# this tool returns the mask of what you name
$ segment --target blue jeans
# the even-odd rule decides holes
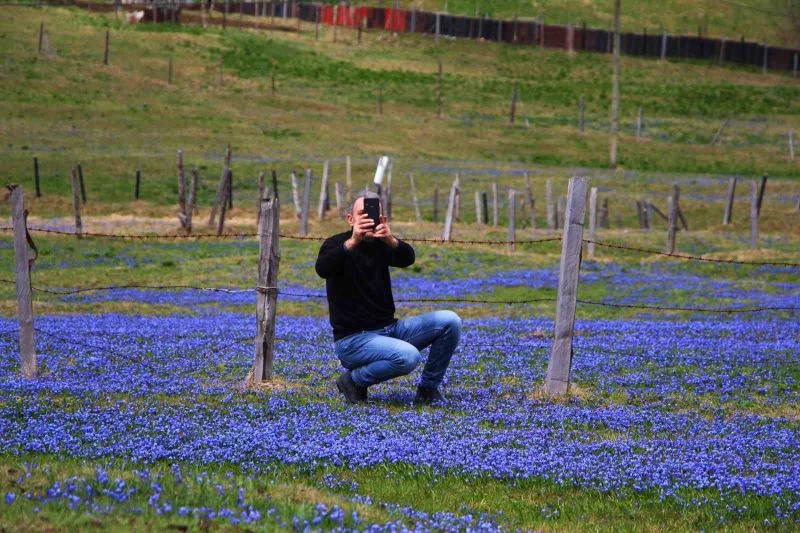
[[[438,387],[442,381],[460,336],[461,320],[457,314],[451,311],[437,311],[414,317],[402,319],[393,324],[381,329],[354,333],[335,342],[335,351],[343,366],[350,371],[353,381],[358,385],[367,387],[396,377],[408,374],[416,368],[420,360],[420,351],[430,345],[430,352],[421,377],[420,386],[427,387]]]

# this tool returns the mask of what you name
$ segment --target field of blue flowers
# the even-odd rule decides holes
[[[545,399],[540,393],[552,339],[552,315],[531,308],[508,315],[502,307],[465,303],[447,304],[465,316],[462,341],[445,382],[446,406],[413,407],[414,375],[376,387],[367,406],[345,406],[332,384],[341,369],[333,353],[321,282],[303,274],[289,275],[279,302],[274,387],[254,389],[242,386],[253,359],[253,293],[128,289],[39,298],[72,306],[73,312],[41,314],[35,320],[41,376],[31,381],[20,377],[16,320],[0,316],[0,526],[27,529],[97,525],[144,528],[230,526],[304,530],[398,530],[629,529],[638,523],[679,528],[796,528],[800,523],[800,426],[797,409],[800,374],[800,322],[792,312],[725,314],[704,313],[588,314],[579,306],[573,361],[573,394],[567,402]],[[792,270],[775,266],[751,269],[745,279],[685,265],[586,262],[580,284],[587,291],[612,288],[617,302],[669,305],[675,301],[706,306],[798,306],[800,283]],[[395,298],[482,296],[534,289],[554,296],[556,264],[527,269],[511,259],[509,269],[403,272],[395,276]],[[101,307],[125,302],[156,309],[164,305],[182,312],[130,313]],[[307,268],[307,256],[300,254],[281,265],[287,271]],[[280,313],[297,301],[311,301],[316,311]],[[398,315],[412,314],[430,304],[402,302]],[[45,255],[42,268],[67,269],[75,264],[48,263]],[[102,253],[88,270],[105,268]]]

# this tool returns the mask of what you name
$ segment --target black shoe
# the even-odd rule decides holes
[[[429,405],[435,402],[440,402],[444,401],[444,398],[439,391],[437,387],[428,387],[418,386],[416,396],[414,402],[416,404],[424,404]]]
[[[344,395],[348,403],[362,403],[367,401],[368,396],[367,391],[367,387],[357,385],[352,379],[350,371],[346,371],[336,380],[336,385],[340,393]]]

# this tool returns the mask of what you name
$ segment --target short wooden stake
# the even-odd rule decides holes
[[[758,249],[759,227],[758,196],[758,187],[757,182],[754,180],[750,182],[750,220],[751,224],[750,245],[751,249]]]
[[[278,274],[280,259],[279,234],[280,216],[279,200],[275,198],[262,199],[259,223],[259,260],[257,294],[257,331],[255,345],[255,358],[250,383],[259,383],[263,381],[272,379],[275,341],[275,321],[276,317]]]
[[[340,219],[345,216],[345,203],[343,197],[343,187],[340,181],[335,181],[335,190],[337,213]]]
[[[71,179],[70,181],[72,196],[75,224],[75,233],[78,239],[82,238],[82,225],[81,210],[80,208],[81,204],[79,188],[79,184],[77,166],[72,166]]]
[[[415,219],[418,223],[422,220],[417,192],[414,179],[413,174],[409,173],[407,175],[409,179],[415,216]]]
[[[109,46],[110,32],[107,28],[105,35],[105,41],[104,52],[103,65],[107,66],[109,63]]]
[[[173,79],[173,64],[171,56],[169,59],[168,66],[168,84],[172,85]]]
[[[509,208],[508,235],[507,239],[509,251],[514,253],[516,250],[516,192],[512,187],[509,191],[508,204]]]
[[[492,198],[493,206],[492,204],[493,214],[493,227],[497,227],[499,224],[499,209],[498,190],[498,186],[496,181],[492,183]]]
[[[587,245],[588,258],[594,258],[595,254],[595,245],[597,210],[597,188],[593,186],[590,190],[589,203],[589,234],[588,238],[590,242]]]
[[[577,298],[577,293],[580,265],[588,179],[581,177],[572,177],[569,183],[566,221],[562,241],[562,249],[559,276],[554,334],[554,339],[547,370],[545,385],[545,393],[552,396],[560,396],[566,394],[569,386],[573,346],[572,346]]]
[[[87,200],[86,195],[85,183],[84,180],[81,163],[78,163],[77,168],[78,176],[78,180],[81,198],[82,203],[85,204]]]
[[[481,224],[483,219],[482,209],[481,196],[481,192],[476,190],[474,193],[475,202],[476,218],[476,224]]]
[[[553,196],[552,179],[547,179],[546,184],[545,196],[547,220],[547,226],[548,230],[553,230],[557,229],[557,218]]]
[[[601,228],[610,229],[610,221],[608,205],[608,198],[604,198],[601,207],[599,211],[600,216],[599,217],[599,224],[598,224]]]
[[[305,177],[303,195],[301,214],[301,224],[300,233],[304,238],[308,233],[308,224],[310,205],[310,192],[312,181],[312,169],[305,169]]]
[[[345,160],[346,172],[346,197],[348,204],[352,197],[352,170],[351,159],[349,155],[347,155]]]
[[[41,22],[40,24],[38,42],[38,54],[41,55],[43,45],[44,27],[44,22]]]
[[[445,242],[451,240],[452,231],[452,227],[454,219],[454,215],[458,185],[458,178],[456,177],[453,181],[450,190],[448,204],[442,238]]]
[[[224,179],[223,188],[223,195],[220,203],[219,222],[218,220],[217,235],[220,236],[223,234],[225,221],[229,203],[229,198],[231,194],[232,180],[232,171],[228,169],[226,178]]]
[[[26,220],[27,212],[24,207],[24,196],[22,186],[9,184],[14,244],[15,280],[21,363],[21,373],[26,378],[34,378],[37,373],[37,359],[35,347],[33,306],[32,301],[32,291],[30,273],[31,267],[37,255],[30,257],[29,247],[27,237],[28,233]]]
[[[794,148],[794,132],[789,130],[788,135],[788,143],[789,159],[790,161],[794,161],[795,157]]]
[[[667,252],[671,254],[675,252],[675,239],[678,228],[677,226],[678,220],[679,198],[679,189],[678,185],[673,185],[668,207],[668,227]]]
[[[526,190],[526,194],[527,202],[530,208],[530,225],[531,229],[536,229],[535,218],[534,203],[535,201],[533,196],[529,173],[525,171],[524,175]]]
[[[187,206],[186,189],[186,180],[183,161],[183,153],[181,149],[177,151],[176,163],[178,187],[178,191],[179,211],[178,216],[183,227],[185,227],[186,221]]]
[[[761,180],[760,188],[758,192],[757,207],[757,212],[760,217],[760,213],[762,205],[768,178],[768,174],[764,174]]]
[[[733,206],[734,206],[734,202],[735,190],[737,181],[737,177],[732,177],[729,183],[728,196],[724,215],[723,224],[727,225],[731,223]]]
[[[584,96],[580,96],[579,100],[578,117],[578,128],[580,133],[584,133],[585,129],[585,101]]]
[[[135,183],[134,196],[137,201],[140,197],[140,189],[141,177],[141,173],[140,169],[137,169],[135,173]]]
[[[323,167],[323,171],[320,189],[318,208],[318,220],[320,221],[324,220],[325,211],[325,207],[327,200],[328,183],[330,170],[330,161],[326,160]]]
[[[42,196],[40,188],[40,177],[39,170],[38,157],[33,157],[34,169],[34,178],[35,192],[37,198]]]
[[[216,219],[217,211],[219,208],[220,204],[223,200],[223,196],[225,193],[225,188],[228,177],[228,173],[230,169],[231,156],[232,152],[230,144],[229,144],[226,149],[223,168],[218,185],[214,202],[212,206],[211,212],[208,225],[213,225]]]
[[[488,200],[488,196],[486,192],[482,190],[481,194],[483,218],[482,223],[487,226],[489,221]]]
[[[639,142],[641,138],[641,134],[643,122],[643,110],[640,106],[638,109],[636,127],[636,141]]]
[[[512,90],[511,101],[510,106],[508,124],[514,124],[515,120],[516,105],[518,94],[518,86],[515,80]]]

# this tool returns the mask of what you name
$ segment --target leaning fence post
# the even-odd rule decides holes
[[[508,236],[508,247],[510,252],[516,252],[516,192],[513,188],[509,190],[509,197],[508,201],[509,209]]]
[[[598,189],[595,187],[590,188],[589,207],[589,242],[587,245],[588,258],[594,258],[595,254],[595,242],[596,225],[597,203],[597,193]]]
[[[82,222],[80,208],[81,203],[80,202],[78,176],[77,167],[73,165],[72,169],[70,182],[71,188],[75,222],[75,233],[78,239],[82,238]]]
[[[498,190],[498,186],[496,180],[492,184],[492,195],[493,207],[492,205],[493,213],[493,226],[496,227],[499,225],[499,213]]]
[[[109,31],[107,28],[105,35],[104,56],[103,61],[103,65],[108,65],[109,63]]]
[[[577,292],[580,264],[588,179],[581,177],[570,178],[568,189],[568,201],[566,211],[566,221],[562,241],[562,250],[559,275],[556,315],[553,344],[549,361],[545,384],[545,393],[554,397],[568,393],[572,355],[572,344],[577,298]]]
[[[760,215],[761,208],[768,178],[768,174],[764,174],[762,178],[760,187],[758,192],[757,207],[757,213]]]
[[[452,225],[454,217],[457,190],[458,186],[458,179],[457,177],[453,180],[450,191],[442,239],[445,241],[449,241],[452,233]]]
[[[727,225],[731,223],[732,213],[734,202],[734,198],[737,179],[736,177],[731,177],[729,185],[728,197],[725,211],[724,216],[723,224]]]
[[[343,187],[340,181],[335,181],[335,192],[337,212],[339,218],[343,218],[345,215],[345,203],[343,199]]]
[[[229,169],[223,185],[223,193],[221,201],[218,225],[217,230],[217,235],[220,236],[224,233],[224,226],[232,187],[232,173]]]
[[[675,252],[675,240],[677,229],[679,204],[678,206],[679,196],[679,189],[678,185],[673,185],[672,192],[669,198],[668,213],[668,235],[667,252],[671,254]]]
[[[330,169],[330,161],[326,160],[324,164],[319,198],[318,211],[318,221],[323,221],[325,214],[325,206],[328,201],[327,195],[328,189],[328,184]]]
[[[758,197],[758,187],[757,182],[754,180],[750,182],[750,197],[751,201],[750,210],[750,218],[751,226],[750,245],[751,249],[758,249],[759,226]]]
[[[27,378],[34,378],[37,372],[37,363],[34,334],[34,320],[32,302],[30,271],[34,258],[29,258],[26,221],[27,213],[24,208],[24,198],[22,186],[14,184],[9,185],[14,237],[14,249],[16,277],[16,297],[18,308],[19,334],[21,365],[22,375]]]
[[[279,237],[280,208],[278,198],[261,199],[259,227],[259,244],[260,251],[259,260],[257,294],[257,333],[255,343],[255,359],[251,377],[246,381],[250,384],[272,379],[274,353],[275,327],[277,300],[278,269],[280,260]]]
[[[547,179],[546,184],[545,199],[546,203],[547,225],[548,230],[555,230],[557,226],[557,216],[555,212],[555,208],[553,198],[552,179]]]
[[[179,215],[178,215],[181,225],[185,227],[186,221],[186,210],[187,212],[186,203],[186,179],[185,175],[182,150],[177,151],[176,165],[178,185]]]
[[[135,184],[134,197],[138,200],[140,196],[140,191],[141,173],[140,169],[137,169],[135,175]]]
[[[301,215],[301,236],[307,236],[308,230],[308,222],[310,206],[310,193],[312,178],[312,173],[311,169],[305,169],[305,176]]]
[[[85,185],[84,180],[81,163],[78,163],[77,168],[78,181],[81,199],[82,203],[84,204],[87,202]]]
[[[300,205],[298,180],[295,171],[291,171],[291,179],[293,202],[296,216],[299,220],[302,215],[302,210]]]

